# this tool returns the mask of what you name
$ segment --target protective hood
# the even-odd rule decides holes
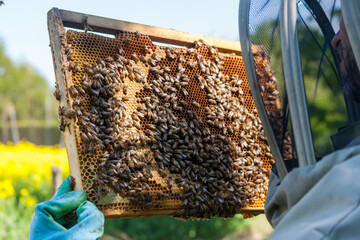
[[[359,105],[343,95],[342,90],[343,82],[339,68],[339,58],[336,51],[330,44],[335,33],[338,29],[341,9],[341,1],[291,0],[240,0],[239,15],[239,30],[241,46],[246,72],[252,92],[280,177],[283,178],[287,172],[283,161],[298,162],[300,166],[310,165],[335,150],[331,142],[331,135],[337,133],[338,128],[350,123],[360,120]],[[346,5],[352,5],[343,9],[349,9],[352,13],[347,15],[352,19],[344,18],[345,22],[355,21],[359,16],[360,3],[356,1],[346,1]],[[357,36],[349,36],[351,43],[359,43],[360,24],[350,24],[356,29],[351,31]],[[360,53],[358,46],[353,48],[359,65]],[[264,79],[264,68],[267,75]]]

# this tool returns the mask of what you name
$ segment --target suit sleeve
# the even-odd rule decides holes
[[[268,192],[265,205],[265,213],[268,220],[275,229],[271,239],[357,239],[360,235],[360,228],[357,226],[360,221],[360,182],[359,178],[360,174],[360,145],[336,151],[325,157],[319,162],[314,165],[299,168],[295,169],[288,174],[281,183],[276,175],[272,173],[270,177]]]

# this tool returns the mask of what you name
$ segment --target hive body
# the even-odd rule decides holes
[[[269,174],[273,161],[249,88],[241,56],[219,54],[215,48],[208,46],[201,41],[195,43],[192,49],[159,46],[152,43],[150,38],[139,33],[123,32],[118,34],[115,39],[89,33],[84,33],[67,30],[66,35],[66,43],[62,55],[66,62],[65,71],[69,72],[70,83],[65,93],[69,102],[69,108],[60,108],[61,130],[69,131],[76,141],[71,145],[77,159],[69,159],[71,171],[81,172],[77,179],[88,195],[88,199],[96,204],[98,208],[108,216],[127,217],[168,215],[183,218],[209,218],[213,216],[230,217],[237,213],[253,214],[263,210]],[[279,112],[276,102],[278,92],[268,86],[263,88],[264,97],[271,100],[267,107],[268,111]],[[264,64],[264,72],[269,71],[268,61],[259,54],[256,64]],[[263,74],[260,83],[265,84],[271,76]],[[275,114],[274,118],[282,117]]]

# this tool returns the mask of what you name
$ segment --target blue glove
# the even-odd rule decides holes
[[[104,216],[93,203],[86,201],[86,193],[83,191],[71,191],[71,185],[68,177],[59,188],[50,201],[42,202],[35,207],[35,212],[30,227],[30,234],[29,239],[31,240],[70,239],[84,239],[89,240],[98,239],[103,235],[104,227]],[[78,218],[77,222],[69,222],[63,217],[76,209],[76,214]]]

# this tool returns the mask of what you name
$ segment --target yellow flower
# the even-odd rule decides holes
[[[37,203],[36,198],[35,198],[31,196],[27,197],[27,198],[25,202],[25,206],[30,207],[34,207]]]
[[[35,197],[31,196],[21,196],[19,199],[20,203],[28,207],[31,207],[35,206],[37,202]]]
[[[11,182],[9,181],[11,180],[2,180],[4,181],[0,181],[0,198],[3,199],[7,198],[8,197],[14,197],[15,195],[15,191]]]
[[[32,205],[32,202],[36,202],[36,197],[29,194],[35,191],[43,194],[50,191],[51,181],[51,166],[54,165],[58,166],[63,169],[63,176],[67,176],[69,172],[66,149],[59,149],[58,146],[37,146],[28,142],[21,142],[17,145],[9,144],[7,145],[0,143],[0,198],[14,197],[18,195],[24,205]],[[22,189],[20,191],[15,193],[14,186],[18,189]],[[39,189],[46,187],[47,185],[49,189]]]
[[[27,189],[23,188],[20,190],[20,195],[23,196],[28,196],[29,195],[29,191]]]

